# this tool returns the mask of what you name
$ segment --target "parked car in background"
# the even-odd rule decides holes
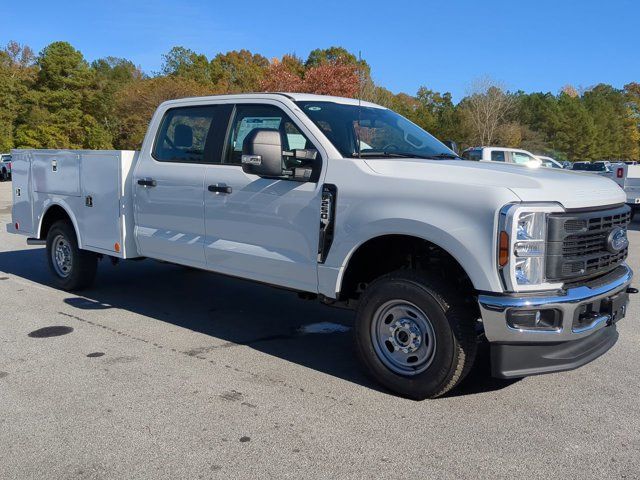
[[[541,166],[552,168],[560,168],[558,169],[566,168],[561,163],[554,159],[550,157],[537,155],[537,158],[541,160],[542,164]]]
[[[537,157],[531,153],[525,150],[503,147],[473,147],[467,149],[462,153],[461,157],[466,160],[483,161],[491,161],[496,162],[520,164],[535,168],[542,166],[542,161]]]
[[[572,170],[594,172],[603,171],[607,170],[601,165],[597,165],[597,166],[593,164],[589,161],[578,161],[573,163]]]
[[[612,167],[613,172],[611,177],[624,191],[627,197],[626,203],[631,209],[631,218],[632,220],[640,209],[640,165],[631,165],[621,162]]]
[[[12,158],[10,154],[2,154],[0,157],[0,181],[10,180],[12,175]]]
[[[627,165],[629,165],[634,166],[632,165],[636,165],[639,163],[636,161],[627,161],[623,162]]]

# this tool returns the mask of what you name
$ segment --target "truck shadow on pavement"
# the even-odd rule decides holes
[[[238,279],[174,265],[146,260],[139,262],[124,262],[113,268],[108,261],[101,261],[95,286],[80,293],[82,297],[70,296],[64,300],[65,304],[60,313],[68,317],[82,319],[82,310],[100,310],[121,309],[210,336],[211,340],[184,354],[206,359],[208,354],[240,345],[248,346],[258,351],[379,391],[386,391],[365,375],[356,358],[352,342],[353,312],[324,306],[315,301],[302,300],[295,293]],[[43,248],[0,252],[0,270],[37,283],[52,286]],[[446,396],[468,395],[503,389],[514,382],[490,378],[487,354],[480,356],[478,363],[467,380]]]

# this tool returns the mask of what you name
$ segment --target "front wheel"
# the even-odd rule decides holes
[[[90,286],[95,279],[97,268],[97,256],[91,252],[79,249],[75,231],[72,225],[65,221],[57,221],[50,229],[47,236],[47,255],[49,267],[53,275],[55,284],[63,290],[72,291],[81,290]]]
[[[466,376],[474,362],[477,346],[474,312],[458,299],[459,294],[445,282],[436,277],[413,271],[399,271],[379,278],[368,287],[361,298],[357,312],[355,333],[358,355],[370,374],[385,387],[403,396],[418,400],[440,396],[454,387]]]

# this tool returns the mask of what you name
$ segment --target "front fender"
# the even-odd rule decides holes
[[[405,182],[403,195],[389,188],[379,188],[380,194],[374,197],[361,195],[349,195],[338,189],[336,215],[335,237],[325,263],[319,266],[319,293],[332,298],[340,291],[344,274],[350,260],[359,247],[371,239],[386,235],[408,235],[431,242],[449,253],[464,269],[476,290],[502,292],[502,287],[496,268],[496,248],[495,241],[498,212],[502,206],[515,200],[515,196],[506,189],[492,189],[467,187],[464,195],[432,186],[431,192],[425,192],[423,187],[414,193],[411,182]]]

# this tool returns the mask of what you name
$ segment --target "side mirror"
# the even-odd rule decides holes
[[[275,129],[258,128],[251,131],[244,140],[243,145],[241,162],[243,171],[246,173],[267,177],[281,177],[283,174],[283,161],[282,138],[279,130]]]
[[[458,147],[456,142],[452,140],[447,140],[443,142],[447,147],[455,153],[458,154]]]

